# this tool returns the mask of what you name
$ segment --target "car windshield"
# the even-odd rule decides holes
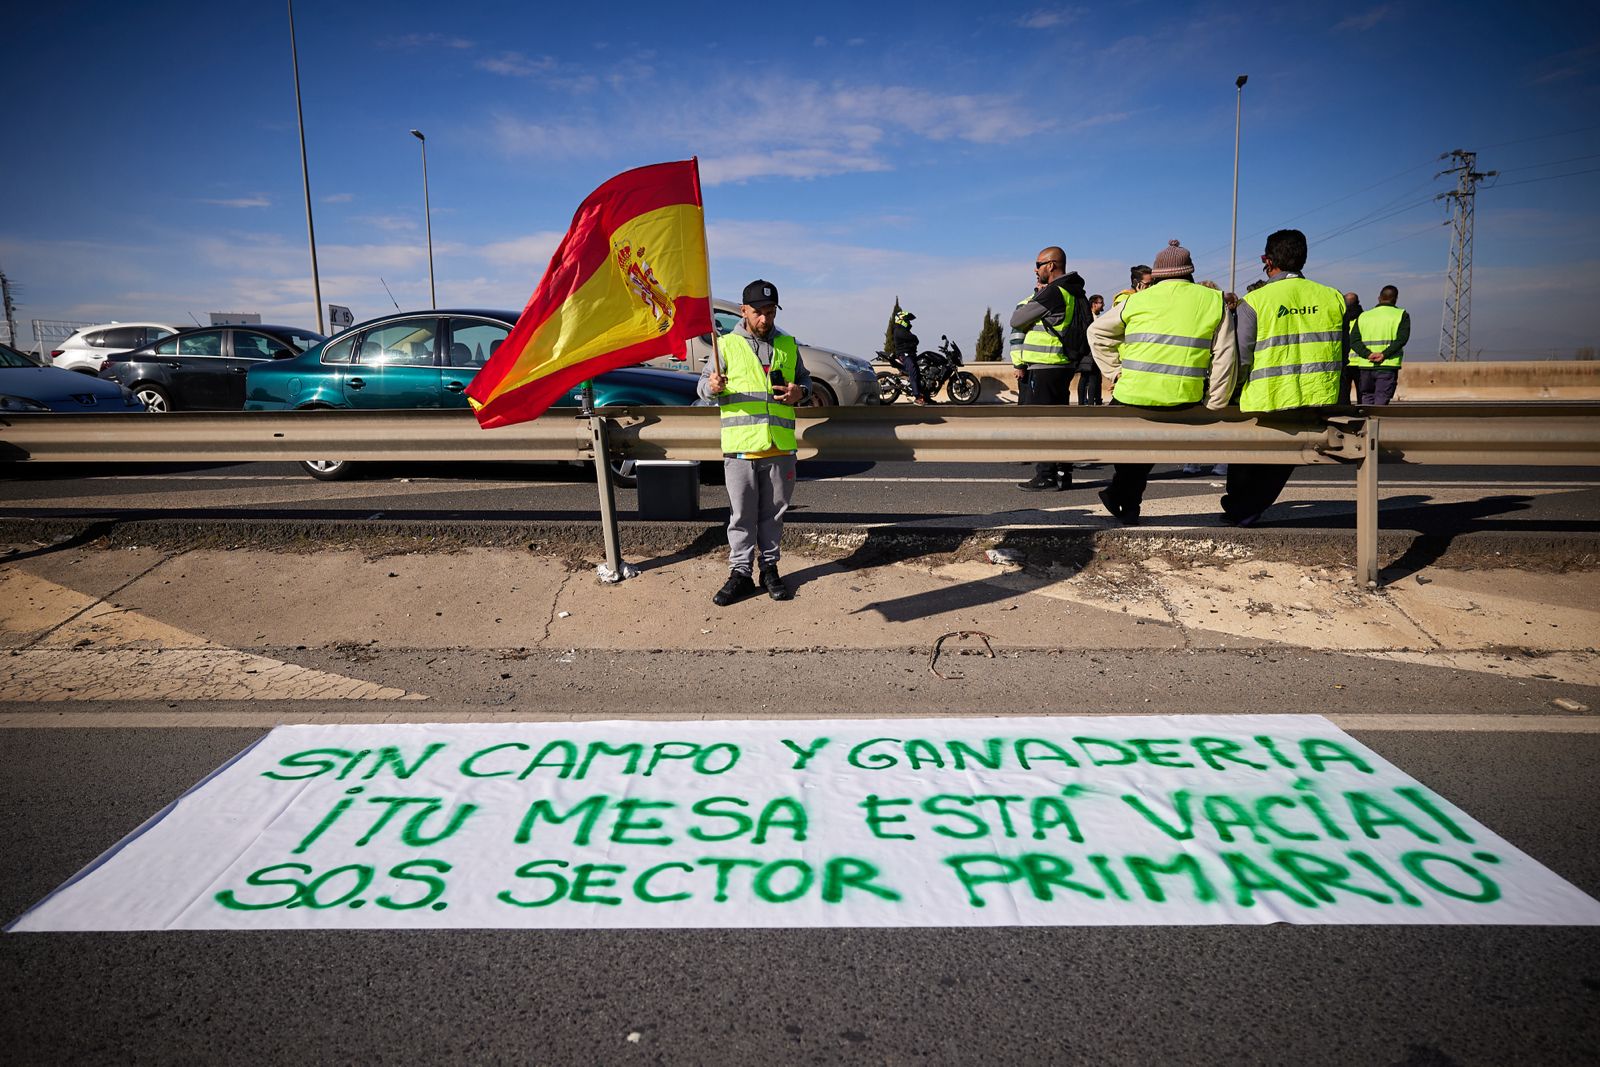
[[[11,368],[30,368],[39,366],[19,352],[5,346],[0,346],[0,367]]]
[[[322,336],[312,333],[304,333],[295,332],[277,335],[283,340],[290,344],[299,352],[307,351],[324,340]]]

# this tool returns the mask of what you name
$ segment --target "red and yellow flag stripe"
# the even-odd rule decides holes
[[[575,384],[608,370],[669,353],[682,353],[688,338],[712,332],[703,208],[697,163],[694,159],[638,168],[612,178],[586,197],[512,332],[468,386],[467,394],[481,426],[488,428],[534,419]]]

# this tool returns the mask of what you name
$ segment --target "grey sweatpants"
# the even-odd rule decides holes
[[[784,517],[791,501],[795,481],[796,459],[792,454],[753,460],[725,458],[725,480],[730,500],[730,520],[728,528],[731,571],[750,575],[759,548],[759,561],[763,568],[777,565]]]

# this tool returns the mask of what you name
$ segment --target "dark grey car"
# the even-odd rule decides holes
[[[241,410],[244,406],[247,370],[276,359],[294,358],[325,340],[322,335],[302,328],[267,325],[205,327],[186,330],[133,350],[108,356],[99,376],[130,388],[151,414],[178,410]]]

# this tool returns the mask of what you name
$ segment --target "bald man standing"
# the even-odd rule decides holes
[[[1020,405],[1069,405],[1071,379],[1084,358],[1090,355],[1086,333],[1092,318],[1082,278],[1075,272],[1066,272],[1064,249],[1052,245],[1040,251],[1034,263],[1036,292],[1019,304],[1010,321],[1011,330],[1023,333],[1020,344],[1011,347]],[[1034,478],[1017,486],[1027,492],[1056,491],[1072,488],[1072,472],[1070,463],[1050,461],[1037,464]]]

